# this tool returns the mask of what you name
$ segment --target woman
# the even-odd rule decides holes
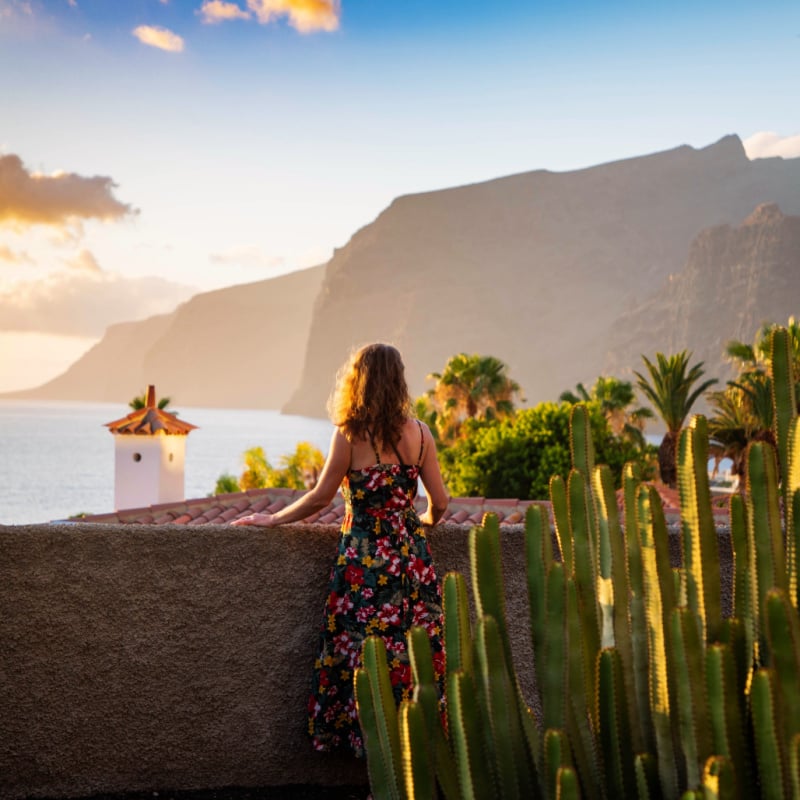
[[[434,441],[428,427],[410,416],[410,402],[400,352],[386,344],[371,344],[357,351],[341,371],[328,407],[335,427],[328,456],[316,487],[276,514],[254,514],[232,522],[236,525],[272,526],[299,521],[329,505],[340,486],[346,503],[337,558],[332,568],[309,709],[309,732],[317,750],[345,747],[363,756],[363,743],[357,719],[353,686],[353,671],[360,665],[362,640],[370,634],[381,635],[386,645],[392,684],[397,702],[410,694],[411,675],[405,636],[411,625],[421,625],[428,629],[437,673],[443,672],[444,660],[441,638],[441,595],[423,525],[436,525],[450,501],[439,469]],[[419,517],[414,508],[419,477],[422,481],[428,507]]]

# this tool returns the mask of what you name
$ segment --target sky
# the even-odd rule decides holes
[[[560,0],[454,1],[446,0],[0,0],[0,392],[35,386],[57,375],[101,338],[108,325],[170,311],[196,293],[266,278],[322,263],[397,197],[537,169],[564,171],[687,145],[703,147],[732,132],[740,136],[750,157],[800,157],[800,4],[795,0],[673,0]]]

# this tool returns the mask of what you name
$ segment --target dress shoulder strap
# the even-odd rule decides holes
[[[373,435],[370,429],[366,428],[367,433],[376,458],[376,464],[381,465],[380,455],[375,443]]]
[[[417,462],[417,466],[421,466],[422,457],[423,453],[424,445],[424,432],[420,420],[416,420],[418,425],[420,433],[420,448],[418,457]]]

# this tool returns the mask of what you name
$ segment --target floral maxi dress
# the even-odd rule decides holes
[[[345,747],[362,757],[363,743],[356,711],[353,683],[355,669],[361,665],[361,647],[366,635],[379,634],[385,642],[392,686],[397,702],[411,695],[411,673],[405,636],[411,625],[425,626],[430,638],[437,680],[444,671],[444,654],[441,639],[441,594],[425,533],[414,507],[420,464],[382,464],[376,450],[376,465],[349,471],[342,484],[345,512],[336,560],[332,568],[318,655],[314,666],[313,687],[309,702],[309,732],[316,750]]]

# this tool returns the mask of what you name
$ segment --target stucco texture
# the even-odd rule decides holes
[[[366,765],[350,756],[314,753],[306,733],[306,706],[330,567],[339,533],[333,526],[295,525],[271,530],[209,526],[197,527],[74,525],[0,527],[0,798],[69,797],[148,790],[286,786],[291,784],[350,785],[367,784]],[[525,696],[534,703],[522,527],[508,527],[501,532],[508,616],[516,666]],[[443,524],[428,534],[439,575],[458,569],[469,579],[468,527]],[[670,536],[674,563],[679,559],[677,536]]]
[[[363,760],[314,752],[306,733],[306,707],[329,570],[335,554],[338,531],[331,526],[297,525],[271,530],[213,527],[102,526],[72,525],[0,527],[0,792],[2,798],[84,796],[102,792],[300,784],[351,785],[368,782]],[[440,576],[452,568],[468,574],[467,527],[442,526],[429,534]],[[509,618],[527,614],[523,567],[522,530],[503,533],[508,558]],[[522,658],[531,659],[526,630],[520,639]]]

